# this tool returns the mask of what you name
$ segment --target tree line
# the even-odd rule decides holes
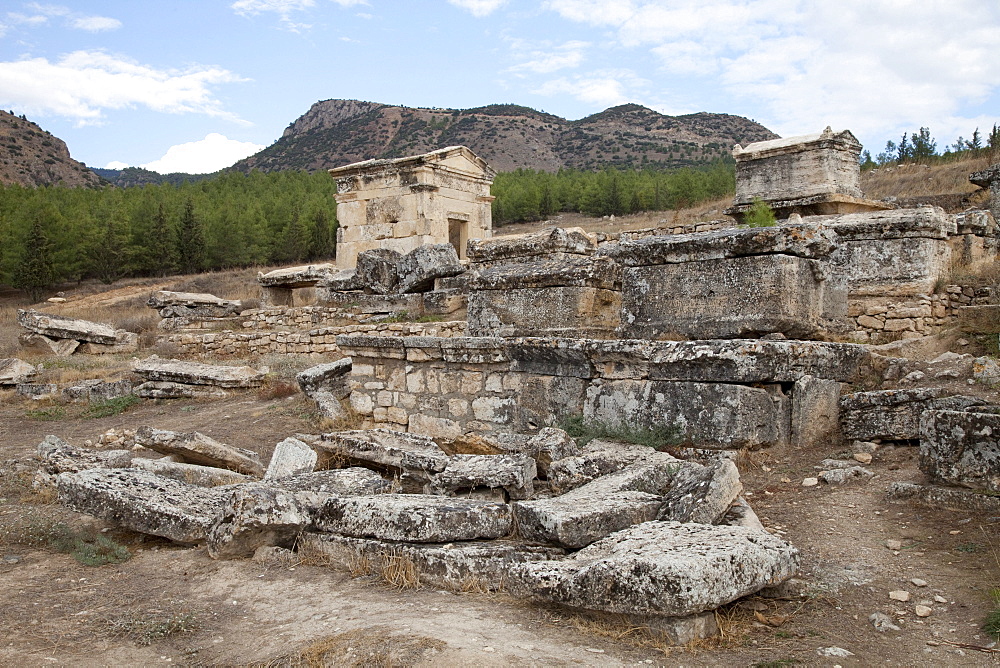
[[[928,163],[962,159],[984,155],[1000,156],[1000,125],[994,124],[992,130],[984,136],[977,126],[969,140],[960,135],[956,141],[939,152],[937,140],[932,137],[929,127],[921,127],[918,132],[911,133],[903,132],[899,141],[888,140],[884,149],[873,158],[870,152],[866,150],[860,155],[861,168],[865,169],[907,163]]]

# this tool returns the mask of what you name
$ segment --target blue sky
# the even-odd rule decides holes
[[[636,102],[668,114],[710,111],[751,117],[783,136],[817,132],[827,125],[851,129],[874,154],[903,132],[928,126],[941,147],[1000,122],[1000,3],[996,0],[411,0],[146,0],[46,3],[9,0],[0,11],[0,107],[24,115],[66,141],[74,158],[96,167],[138,165],[161,171],[212,172],[275,141],[286,127],[319,99],[348,98],[411,106],[465,108],[494,103],[516,103],[574,119],[626,102]]]

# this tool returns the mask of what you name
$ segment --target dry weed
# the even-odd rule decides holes
[[[318,639],[294,655],[273,660],[263,665],[270,667],[309,668],[348,667],[382,667],[414,665],[425,662],[433,655],[445,648],[446,642],[432,638],[412,635],[402,636],[394,634],[386,627],[362,628]]]
[[[887,197],[924,197],[932,195],[975,192],[979,188],[968,181],[970,173],[984,169],[991,164],[988,156],[980,157],[933,165],[907,164],[866,171],[861,177],[861,188],[867,198],[880,199]]]
[[[366,577],[372,574],[375,569],[369,558],[365,555],[359,553],[352,555],[348,563],[348,571],[353,578]]]
[[[386,553],[381,558],[379,574],[383,581],[391,587],[401,590],[420,588],[420,582],[418,569],[412,559],[405,555]]]

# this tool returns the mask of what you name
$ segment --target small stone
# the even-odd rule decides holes
[[[487,646],[483,648],[484,653],[485,652],[490,653],[496,652],[494,648],[490,646]]]
[[[927,617],[931,615],[933,611],[929,606],[923,605],[915,605],[915,612],[918,617]]]
[[[924,580],[919,578],[912,578],[910,581],[914,586],[919,587],[926,587],[928,583]]]
[[[947,599],[939,595],[935,595],[934,597],[934,601],[938,603],[948,603]]]
[[[13,565],[17,564],[21,562],[23,558],[19,555],[6,555],[2,558],[2,562],[7,565]]]
[[[882,633],[890,631],[900,631],[901,628],[893,623],[891,617],[881,612],[874,612],[869,617],[869,621],[877,631]]]
[[[802,480],[802,487],[813,487],[819,484],[818,478],[814,477],[808,477]]]
[[[962,533],[962,531],[960,530],[953,530],[948,532],[951,535],[958,535]]]
[[[872,460],[872,454],[865,452],[854,453],[853,457],[855,460],[863,464],[870,464]]]
[[[897,590],[889,592],[889,599],[897,601],[904,602],[909,601],[910,595],[907,591],[901,590]]]
[[[586,648],[586,651],[593,653],[603,654],[605,651],[604,649],[592,648]]]
[[[901,382],[919,382],[925,378],[925,373],[919,370],[915,370],[907,374],[902,378]]]
[[[822,648],[817,650],[817,654],[821,656],[836,657],[846,657],[853,656],[853,653],[845,649],[834,646]]]
[[[900,550],[902,547],[902,543],[900,540],[892,539],[886,539],[885,544],[886,548],[890,550]]]

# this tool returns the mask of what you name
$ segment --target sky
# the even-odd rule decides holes
[[[0,107],[26,117],[66,141],[73,157],[95,167],[140,166],[162,172],[214,172],[277,141],[286,127],[321,99],[342,98],[418,107],[464,108],[512,102],[575,120],[622,103],[638,103],[672,116],[703,111],[739,115],[756,120],[783,137],[849,128],[874,155],[903,133],[929,127],[941,150],[978,128],[986,134],[1000,118],[1000,0],[416,0],[115,0],[51,3],[6,1],[0,9]]]

